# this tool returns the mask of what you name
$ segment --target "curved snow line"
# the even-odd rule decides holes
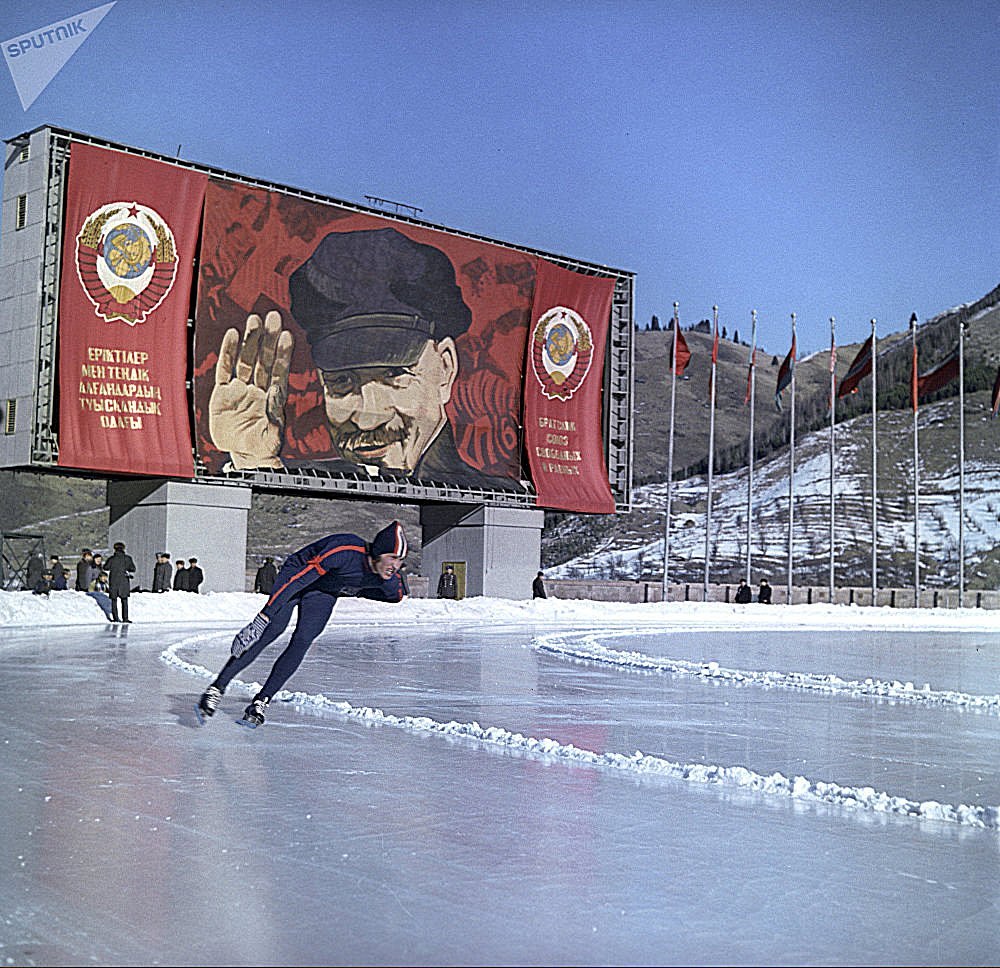
[[[920,819],[952,822],[964,826],[994,830],[1000,828],[1000,807],[942,803],[931,800],[920,802],[878,791],[871,787],[851,787],[797,776],[790,778],[778,772],[765,776],[743,767],[708,764],[682,764],[637,751],[633,754],[599,753],[547,738],[530,737],[498,727],[483,727],[477,722],[440,722],[427,717],[397,716],[372,707],[355,707],[345,701],[330,700],[326,695],[282,690],[272,698],[299,707],[306,706],[334,712],[345,717],[405,729],[473,740],[494,747],[576,763],[619,770],[639,775],[665,777],[695,783],[714,784],[807,802],[831,804]],[[204,667],[179,658],[175,652],[214,637],[210,634],[192,637],[169,647],[160,656],[166,663],[203,678],[213,679],[213,674]],[[261,688],[259,684],[234,680],[232,684],[252,695]]]
[[[535,637],[533,644],[540,651],[567,656],[574,659],[597,662],[621,667],[690,675],[706,680],[743,685],[773,686],[811,691],[831,695],[884,698],[900,701],[956,706],[995,713],[1000,712],[1000,695],[984,696],[948,690],[934,690],[926,683],[918,689],[912,682],[886,681],[868,678],[863,681],[844,680],[833,674],[767,671],[750,671],[721,667],[717,661],[698,662],[650,656],[640,652],[615,650],[604,646],[592,632],[567,634],[563,633]],[[607,633],[617,635],[651,634],[649,629],[636,629],[631,631]],[[569,642],[573,638],[583,639],[580,644],[574,645]]]

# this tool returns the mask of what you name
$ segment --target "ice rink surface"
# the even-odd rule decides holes
[[[237,624],[4,628],[0,657],[0,790],[2,794],[0,963],[11,965],[991,965],[1000,962],[1000,855],[995,807],[1000,803],[1000,711],[956,697],[995,697],[1000,691],[1000,635],[993,631],[592,628],[464,621],[337,624],[337,613],[294,678],[295,701],[273,702],[265,726],[251,731],[235,724],[254,686],[234,683],[213,720],[199,727],[193,703],[225,658]],[[280,642],[245,672],[263,680]],[[864,694],[865,680],[896,684],[889,697]],[[779,674],[808,672],[817,683],[801,688]],[[935,820],[934,805],[967,807],[966,812]],[[825,794],[824,782],[849,792],[845,803]],[[744,768],[726,778],[696,766]],[[791,790],[773,777],[809,779]],[[717,668],[749,674],[719,678]]]

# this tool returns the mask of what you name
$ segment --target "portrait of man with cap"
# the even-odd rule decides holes
[[[323,391],[325,416],[340,461],[322,462],[331,469],[365,466],[379,472],[428,480],[508,487],[515,482],[486,476],[460,457],[446,411],[460,367],[456,339],[468,330],[472,320],[449,257],[437,247],[416,242],[394,228],[329,233],[289,278],[290,314],[306,336]],[[280,468],[288,384],[294,340],[277,311],[248,317],[243,335],[231,328],[224,336],[216,367],[215,385],[209,403],[209,429],[214,445],[228,454],[235,469]]]

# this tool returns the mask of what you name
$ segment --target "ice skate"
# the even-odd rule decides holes
[[[252,621],[238,632],[234,638],[231,648],[231,653],[234,658],[238,658],[259,641],[267,627],[269,619],[260,612]]]
[[[196,706],[196,712],[201,723],[205,723],[207,719],[212,717],[216,711],[221,701],[223,693],[215,686],[211,684],[200,698]]]
[[[265,698],[256,697],[246,708],[243,717],[240,723],[250,728],[255,728],[264,723],[265,719],[265,713],[269,700]]]

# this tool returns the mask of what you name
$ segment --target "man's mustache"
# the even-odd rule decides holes
[[[369,430],[360,430],[340,429],[333,433],[334,442],[338,449],[344,452],[356,451],[384,447],[403,441],[409,436],[410,431],[404,420],[403,426],[395,427],[390,427],[384,424]]]

